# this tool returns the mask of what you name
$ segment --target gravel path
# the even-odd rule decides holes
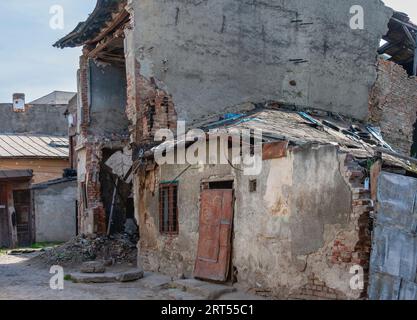
[[[70,281],[64,281],[64,290],[54,290],[50,288],[49,282],[53,274],[49,274],[49,267],[42,266],[30,260],[40,253],[17,255],[0,255],[0,300],[110,300],[151,300],[155,299],[160,300],[199,300],[204,298],[197,293],[179,288],[170,288],[171,279],[162,275],[150,273],[145,273],[145,277],[138,281],[126,283],[86,284],[74,283]],[[255,299],[258,298],[238,291],[218,297],[221,299]],[[67,274],[77,270],[71,270],[65,269],[63,273]]]
[[[170,290],[154,290],[145,288],[141,285],[141,281],[126,283],[94,284],[92,285],[84,284],[76,284],[69,281],[65,281],[64,286],[64,290],[52,290],[49,285],[49,281],[53,274],[49,274],[49,268],[42,268],[38,266],[32,266],[29,260],[37,254],[28,254],[19,256],[4,255],[0,255],[0,300],[18,299],[16,300],[70,300],[74,299],[83,300],[95,300],[112,299],[135,300],[168,299],[172,299]]]

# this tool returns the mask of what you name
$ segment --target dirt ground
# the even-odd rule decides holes
[[[178,288],[173,288],[160,284],[166,284],[167,280],[166,276],[154,274],[146,273],[144,278],[135,282],[121,283],[91,284],[86,284],[74,283],[70,281],[64,281],[64,290],[54,290],[50,288],[49,282],[53,274],[49,274],[49,267],[41,266],[31,263],[31,259],[38,254],[34,253],[15,256],[11,255],[0,255],[0,300],[109,300],[192,300],[205,299],[205,297],[194,292]],[[252,299],[257,297],[247,295],[242,292],[235,292],[222,295],[218,299]],[[75,270],[64,270],[66,274]]]

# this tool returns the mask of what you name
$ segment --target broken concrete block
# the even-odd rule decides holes
[[[138,269],[136,269],[134,270],[120,273],[116,278],[117,281],[122,282],[129,282],[138,280],[142,278],[144,274],[142,270]]]
[[[104,273],[106,270],[104,264],[104,263],[96,261],[92,261],[88,262],[85,262],[81,267],[80,271],[83,273]]]
[[[133,163],[132,160],[132,151],[127,148],[126,147],[123,151],[119,151],[115,153],[107,160],[105,164],[109,167],[111,168],[113,173],[119,176],[119,178],[124,179],[127,175]],[[131,179],[130,175],[127,182],[129,183]]]

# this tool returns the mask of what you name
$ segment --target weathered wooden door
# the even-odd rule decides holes
[[[31,227],[30,214],[31,210],[30,205],[30,190],[18,190],[13,192],[14,203],[16,214],[17,228],[17,232],[18,242],[19,246],[27,246],[31,244]]]
[[[5,247],[7,248],[11,246],[10,236],[8,212],[7,203],[7,193],[6,188],[5,186],[0,184],[0,247]]]
[[[201,196],[200,222],[199,227],[199,238],[198,249],[194,273],[195,278],[225,282],[228,278],[230,268],[233,214],[233,190],[226,189],[222,190],[212,190],[203,190]]]

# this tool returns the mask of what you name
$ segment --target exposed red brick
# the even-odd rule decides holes
[[[409,77],[407,73],[401,66],[389,61],[381,60],[378,63],[378,78],[371,92],[369,104],[370,112],[370,121],[376,125],[380,126],[385,140],[395,149],[409,155],[413,141],[414,125],[416,121],[417,103],[417,81],[415,77]]]

